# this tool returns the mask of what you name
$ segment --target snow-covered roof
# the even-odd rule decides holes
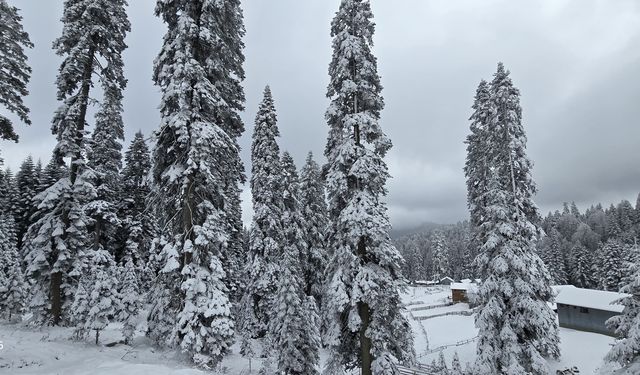
[[[415,282],[416,284],[427,285],[434,285],[438,283],[436,281],[428,280],[416,280]]]
[[[453,282],[455,280],[453,279],[452,278],[447,276],[448,277],[441,278],[440,281],[443,281],[448,280]]]
[[[570,305],[620,313],[624,310],[624,306],[612,303],[619,299],[630,296],[629,294],[580,288],[569,285],[565,285],[561,286],[554,286],[553,288],[557,294],[555,301],[558,304]]]
[[[477,289],[477,285],[472,283],[467,283],[462,282],[458,283],[452,283],[449,287],[453,290],[459,290],[472,291]]]

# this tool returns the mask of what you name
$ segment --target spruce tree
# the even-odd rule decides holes
[[[404,290],[406,283],[401,274],[402,257],[391,242],[389,235],[390,225],[384,200],[387,191],[385,185],[389,175],[384,157],[393,144],[382,130],[379,121],[384,104],[381,94],[382,88],[377,70],[377,61],[372,52],[374,26],[370,2],[365,0],[342,0],[331,25],[333,56],[329,68],[330,82],[326,96],[332,101],[325,115],[330,129],[325,152],[327,159],[327,189],[330,224],[328,242],[329,253],[333,254],[328,266],[326,297],[323,304],[327,321],[326,343],[330,348],[331,357],[326,370],[344,367],[351,369],[360,367],[364,375],[393,373],[392,366],[394,359],[404,363],[413,362],[415,356],[411,331],[406,318],[401,314],[400,291]]]
[[[600,282],[600,287],[604,290],[618,292],[623,285],[623,281],[625,277],[625,270],[623,266],[625,261],[622,244],[616,239],[609,239],[604,245],[600,251],[600,261],[598,269],[598,273]]]
[[[122,117],[122,91],[126,84],[124,77],[121,56],[116,56],[118,68],[114,68],[112,73],[118,76],[115,84],[105,85],[103,102],[96,116],[96,126],[91,138],[88,156],[88,166],[93,172],[93,183],[96,189],[96,198],[86,205],[86,210],[93,220],[90,228],[93,238],[93,246],[96,250],[102,248],[111,251],[115,256],[116,263],[123,259],[122,249],[118,249],[115,241],[120,222],[118,206],[122,196],[120,181],[120,170],[122,166],[121,142],[124,138],[124,127]],[[124,50],[124,45],[118,47]]]
[[[80,319],[84,325],[84,330],[87,334],[91,331],[95,331],[95,344],[98,345],[100,332],[105,329],[121,308],[121,296],[117,293],[118,281],[115,275],[116,267],[112,255],[102,249],[92,250],[90,263],[91,281],[88,293],[87,310],[86,317]]]
[[[143,306],[138,283],[138,279],[132,258],[128,258],[125,263],[121,277],[120,284],[120,293],[121,299],[120,304],[119,319],[123,324],[122,332],[125,339],[125,344],[130,344],[134,336],[138,320],[138,315]]]
[[[629,282],[620,291],[631,295],[615,302],[624,306],[622,314],[610,318],[606,323],[608,327],[614,330],[617,338],[615,343],[610,350],[605,359],[611,362],[616,362],[624,367],[629,365],[640,358],[640,264],[636,262],[633,268],[633,274]]]
[[[448,246],[444,235],[441,231],[437,231],[434,235],[432,240],[433,248],[433,281],[439,281],[443,278],[449,276],[449,253]]]
[[[242,303],[242,333],[253,338],[264,337],[267,331],[272,303],[271,299],[275,292],[277,267],[282,254],[283,232],[282,216],[284,211],[282,191],[283,187],[279,147],[276,140],[279,135],[276,112],[270,88],[266,86],[263,100],[260,105],[256,117],[251,150],[252,167],[251,186],[254,214],[249,235],[249,257],[246,270],[248,281]]]
[[[3,213],[11,216],[15,227],[15,222],[18,215],[19,207],[18,203],[19,191],[17,186],[16,179],[11,169],[7,168],[2,175],[0,182],[0,192],[2,203]]]
[[[71,317],[70,319],[71,323],[75,325],[74,334],[74,338],[78,340],[83,340],[87,334],[85,327],[85,323],[89,310],[89,289],[93,281],[89,275],[83,275],[78,282],[75,293],[74,292],[73,302],[71,308]]]
[[[21,266],[21,260],[16,243],[15,227],[13,217],[4,213],[0,213],[0,309],[3,313],[3,317],[9,320],[15,319],[19,319],[25,307],[26,296],[28,288],[27,282],[25,282]]]
[[[583,244],[577,244],[571,249],[572,259],[572,266],[570,275],[573,284],[578,287],[585,288],[595,288],[597,285],[597,279],[595,276],[595,269],[593,261],[593,255]]]
[[[269,321],[269,338],[276,354],[276,360],[278,371],[283,374],[319,374],[317,367],[318,362],[319,336],[317,308],[313,298],[308,296],[305,291],[303,266],[306,252],[306,246],[303,233],[303,219],[300,213],[299,190],[299,184],[298,177],[293,160],[289,154],[285,152],[282,157],[282,177],[284,209],[282,214],[283,236],[282,258],[279,264],[276,285],[276,292],[273,307],[274,311]]]
[[[42,192],[53,185],[59,180],[63,178],[68,172],[66,166],[59,164],[55,157],[51,158],[40,174],[37,191],[38,193]]]
[[[447,375],[449,374],[449,370],[447,365],[446,360],[444,356],[444,352],[442,351],[440,351],[438,358],[438,360],[437,367],[441,374],[445,374]]]
[[[22,248],[22,239],[28,227],[32,224],[31,218],[37,208],[34,205],[33,199],[37,192],[38,184],[39,183],[32,157],[28,156],[22,164],[16,176],[16,180],[17,190],[19,195],[15,198],[17,201],[17,208],[15,213],[16,217],[16,231],[18,248]]]
[[[238,189],[232,188],[242,181],[242,168],[237,140],[244,128],[238,113],[243,108],[244,96],[240,83],[244,76],[241,38],[244,34],[243,17],[238,0],[212,2],[203,0],[178,0],[169,2],[158,2],[155,13],[168,25],[163,45],[154,67],[154,82],[162,91],[160,110],[162,119],[160,129],[156,132],[152,174],[155,185],[155,203],[163,207],[158,223],[164,230],[161,258],[162,265],[161,274],[152,294],[155,299],[149,318],[149,335],[163,343],[178,345],[199,367],[210,368],[217,364],[229,350],[233,339],[234,325],[223,263],[237,215],[230,215],[228,209],[237,205]],[[167,341],[163,336],[169,327],[171,332]],[[173,328],[166,323],[174,321]]]
[[[0,47],[0,67],[0,105],[17,115],[20,120],[27,124],[31,124],[29,117],[29,108],[24,104],[23,99],[28,94],[27,85],[31,76],[31,69],[28,64],[25,49],[33,47],[28,34],[23,28],[22,19],[17,8],[7,4],[6,0],[0,0]],[[15,132],[11,120],[0,113],[0,139],[18,141],[18,136]]]
[[[99,75],[105,94],[96,121],[100,122],[105,107],[110,106],[111,90],[121,91],[124,86],[121,55],[125,47],[124,38],[130,27],[125,10],[126,0],[65,0],[64,7],[62,35],[53,43],[56,53],[63,57],[56,83],[58,100],[63,103],[54,115],[52,131],[57,138],[54,154],[57,163],[61,165],[66,157],[70,159],[69,177],[64,177],[39,195],[39,220],[30,227],[25,238],[29,241],[28,268],[35,281],[37,290],[33,305],[37,307],[39,321],[44,322],[48,321],[55,325],[65,322],[69,303],[81,272],[83,253],[89,244],[90,240],[87,228],[91,223],[85,212],[85,205],[97,197],[93,183],[96,176],[86,166],[85,156],[87,152],[85,133],[86,118],[94,75]],[[43,297],[48,294],[48,303]]]
[[[465,373],[462,368],[458,354],[458,352],[455,352],[453,357],[452,362],[450,373],[450,375],[465,375]]]
[[[309,152],[305,164],[301,170],[300,181],[300,195],[301,215],[305,218],[304,231],[304,237],[306,245],[306,251],[303,257],[305,260],[303,272],[305,277],[306,294],[313,297],[320,304],[323,292],[324,273],[328,255],[326,247],[327,213],[325,190],[320,168],[313,158],[313,154]]]
[[[137,132],[128,149],[125,153],[125,163],[122,173],[122,198],[119,207],[119,215],[122,220],[121,235],[124,242],[124,259],[131,259],[138,273],[139,279],[144,282],[144,286],[148,286],[150,282],[150,272],[147,268],[147,263],[149,259],[151,244],[157,232],[156,223],[154,212],[148,205],[151,189],[148,177],[151,166],[150,153],[142,132]]]
[[[82,172],[72,184],[70,178],[63,178],[33,198],[38,208],[34,216],[38,218],[28,229],[25,235],[24,249],[27,274],[33,282],[30,307],[34,314],[35,322],[42,324],[68,324],[71,318],[68,309],[71,305],[78,278],[85,270],[86,251],[90,243],[86,226],[89,221],[84,211],[84,204],[95,197],[95,191],[86,174]]]
[[[562,251],[562,244],[564,240],[559,232],[553,227],[548,236],[544,238],[539,248],[540,256],[549,271],[551,282],[555,285],[563,285],[567,283],[568,277],[564,257]]]
[[[558,329],[554,314],[547,303],[553,300],[550,275],[536,252],[535,243],[540,233],[538,212],[532,198],[537,189],[531,177],[531,163],[526,154],[526,140],[519,101],[519,90],[515,87],[501,62],[491,84],[491,113],[488,130],[489,135],[485,148],[490,174],[486,182],[487,190],[483,195],[484,213],[480,226],[481,230],[486,236],[477,260],[483,280],[478,292],[480,311],[475,318],[479,333],[474,373],[483,374],[519,373],[546,374],[550,371],[544,357],[559,358]]]
[[[242,297],[244,293],[246,278],[245,270],[247,253],[245,251],[244,246],[242,212],[240,195],[242,190],[235,182],[227,186],[227,194],[229,197],[229,207],[226,213],[229,218],[228,222],[229,238],[227,246],[227,250],[223,255],[222,261],[225,272],[225,277],[224,282],[229,292],[229,297],[233,305],[235,312],[239,309]],[[238,317],[236,313],[236,322]]]
[[[490,86],[485,80],[481,80],[477,88],[472,108],[473,112],[470,118],[470,132],[465,142],[467,146],[467,155],[464,170],[467,181],[467,204],[470,211],[470,224],[471,236],[467,256],[467,277],[475,273],[473,262],[484,242],[484,234],[480,231],[483,215],[483,211],[486,205],[482,200],[485,194],[488,173],[487,148],[488,129],[490,114]]]

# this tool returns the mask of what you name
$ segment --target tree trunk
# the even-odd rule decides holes
[[[51,325],[58,325],[60,322],[62,301],[61,300],[61,295],[62,273],[59,271],[51,274],[50,281],[51,317]]]
[[[359,333],[361,354],[361,368],[362,366],[361,375],[371,375],[372,373],[371,365],[373,360],[371,353],[372,343],[371,339],[367,337],[366,332],[370,324],[370,309],[368,304],[362,301],[357,304],[359,316],[361,320],[360,332]],[[358,246],[358,251],[359,255],[363,261],[366,254],[366,248],[364,238],[360,238]]]
[[[367,337],[366,332],[370,324],[370,309],[368,304],[360,300],[357,304],[358,312],[361,322],[359,334],[360,344],[361,370],[361,375],[372,375],[372,371],[371,367],[373,359],[371,352],[372,344],[371,338]],[[358,256],[360,257],[362,264],[366,264],[366,246],[364,237],[360,237],[358,241],[357,250]],[[358,123],[355,123],[353,131],[356,148],[362,147],[361,142],[360,127]],[[353,113],[357,114],[359,110],[357,93],[355,93],[353,100]],[[356,181],[356,190],[362,190],[362,185],[359,177]],[[354,61],[353,68],[353,76],[355,80],[357,67]]]
[[[78,148],[76,155],[73,156],[71,161],[70,176],[70,180],[72,185],[75,183],[79,170],[78,160],[82,159],[81,145],[82,147],[84,136],[84,129],[86,118],[86,114],[88,105],[89,93],[91,85],[91,79],[93,71],[93,67],[95,51],[95,45],[93,42],[90,46],[88,53],[88,57],[84,68],[81,85],[81,91],[78,100],[80,100],[80,109],[76,126],[76,144]]]
[[[71,160],[70,175],[70,185],[74,185],[78,175],[79,169],[78,161],[83,157],[81,151],[84,135],[84,128],[93,69],[95,50],[95,45],[93,42],[90,46],[82,77],[81,90],[78,100],[80,100],[80,110],[76,126],[76,141],[77,149],[76,154],[72,156]],[[62,270],[59,270],[51,274],[50,283],[51,324],[59,325],[62,311],[62,298],[61,294],[62,276]],[[70,224],[69,217],[69,212],[65,209],[62,216],[65,229],[68,229]],[[57,262],[58,254],[56,250],[53,254],[54,264]],[[66,230],[63,236],[63,240],[66,240]]]
[[[96,329],[95,344],[98,345],[99,343],[99,334],[100,330]]]

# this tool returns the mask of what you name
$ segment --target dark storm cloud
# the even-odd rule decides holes
[[[583,207],[599,200],[605,203],[634,198],[640,188],[640,170],[637,156],[640,143],[640,53],[640,9],[636,0],[550,0],[524,3],[505,0],[474,1],[373,0],[377,26],[375,53],[378,57],[386,104],[382,119],[384,128],[395,144],[387,159],[391,174],[388,200],[391,218],[396,227],[409,227],[426,221],[451,222],[465,218],[464,144],[475,87],[481,78],[490,79],[499,59],[511,70],[514,83],[520,88],[530,156],[535,161],[534,176],[540,189],[536,200],[543,210],[558,208],[563,201],[574,200]],[[300,166],[309,149],[321,158],[326,135],[324,112],[328,103],[325,96],[330,48],[329,23],[339,1],[245,0],[244,5],[246,24],[246,82],[247,107],[243,115],[247,130],[242,140],[243,157],[250,172],[248,151],[255,113],[264,85],[270,84],[274,93],[282,136],[281,147],[291,152]],[[46,160],[55,142],[48,129],[56,105],[54,81],[60,59],[50,50],[51,42],[60,32],[61,1],[9,0],[24,11],[25,25],[37,47],[29,53],[34,72],[28,104],[32,109],[33,127],[20,127],[21,144],[1,143],[5,163],[15,169],[27,153]],[[161,96],[151,82],[152,61],[159,50],[165,26],[153,16],[154,0],[131,0],[129,12],[133,28],[125,58],[129,83],[125,96],[125,117],[128,140],[139,128],[149,135],[159,122],[157,107]],[[243,195],[246,222],[250,216],[251,197],[246,189]]]

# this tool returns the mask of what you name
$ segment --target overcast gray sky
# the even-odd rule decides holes
[[[476,86],[481,78],[490,79],[498,61],[504,61],[521,93],[529,155],[535,163],[534,176],[540,190],[536,200],[544,212],[560,207],[563,201],[575,200],[582,208],[594,202],[610,203],[625,199],[634,200],[640,189],[640,3],[636,0],[543,0],[526,2],[505,0],[372,0],[377,26],[375,52],[378,58],[386,105],[381,122],[395,145],[387,159],[393,179],[389,183],[389,212],[395,228],[406,228],[428,221],[450,223],[468,217],[463,170],[468,119]],[[300,167],[309,149],[322,159],[327,127],[325,123],[327,68],[331,56],[329,23],[339,4],[338,0],[245,0],[246,48],[246,110],[243,115],[247,130],[242,139],[243,156],[249,172],[249,148],[255,113],[265,84],[270,84],[275,97],[281,132],[281,148],[290,151]],[[32,111],[32,127],[18,126],[21,143],[0,142],[0,150],[6,164],[15,170],[28,154],[47,161],[55,141],[50,132],[50,121],[56,106],[54,81],[60,60],[51,49],[51,43],[61,32],[62,0],[8,0],[22,10],[25,27],[36,46],[29,54],[33,73],[29,96],[26,100]],[[126,145],[139,128],[148,135],[159,125],[159,94],[151,79],[152,62],[160,47],[165,26],[153,16],[154,0],[130,0],[129,12],[132,28],[125,57],[128,86],[125,96]],[[243,193],[245,223],[251,216],[248,188]]]

